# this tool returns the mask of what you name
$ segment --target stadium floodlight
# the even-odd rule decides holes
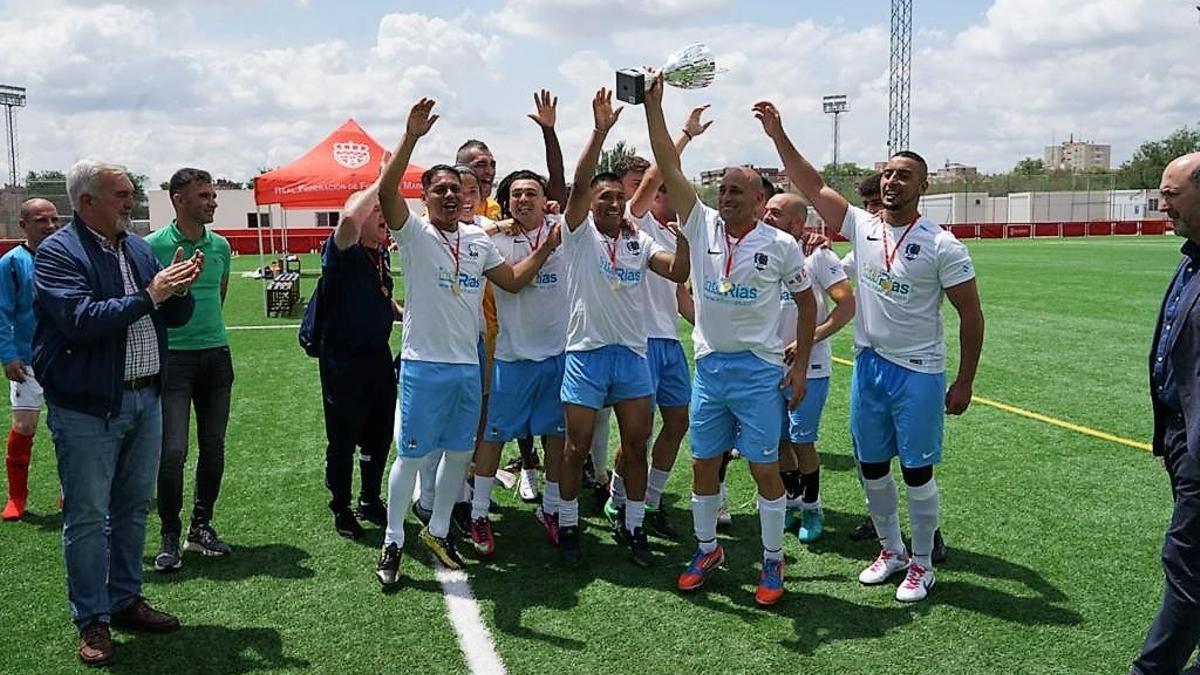
[[[9,170],[9,185],[14,186],[18,184],[19,173],[18,164],[18,154],[15,109],[26,106],[26,88],[7,85],[0,85],[0,104],[4,107],[5,115]]]
[[[824,113],[833,115],[833,158],[832,162],[836,172],[839,163],[840,121],[840,115],[849,111],[848,97],[842,93],[838,95],[830,95],[824,96],[822,100]]]

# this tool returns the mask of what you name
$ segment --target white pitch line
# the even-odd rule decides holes
[[[483,621],[465,572],[460,570],[453,571],[437,565],[436,576],[442,587],[447,607],[447,612],[458,638],[460,648],[466,659],[469,670],[474,675],[506,675],[507,671],[502,660],[496,650],[490,634]]]
[[[283,329],[298,329],[301,324],[272,324],[268,325],[235,326],[226,326],[226,330],[234,331],[243,330],[260,330]]]

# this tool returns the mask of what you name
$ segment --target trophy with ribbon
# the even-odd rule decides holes
[[[710,49],[704,43],[693,43],[682,48],[671,55],[661,69],[666,84],[683,89],[697,89],[706,87],[712,83],[718,70]],[[616,72],[616,83],[615,94],[619,100],[635,105],[644,103],[645,92],[649,84],[646,72],[640,69],[624,69]]]

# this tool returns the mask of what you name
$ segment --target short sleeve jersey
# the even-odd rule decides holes
[[[644,311],[648,338],[679,340],[678,303],[676,294],[677,284],[656,274],[650,273],[643,284],[645,296]],[[654,215],[649,211],[639,218],[629,215],[640,230],[646,233],[667,252],[674,254],[677,246],[675,235],[656,219]]]
[[[460,223],[454,232],[442,231],[427,220],[410,214],[405,226],[391,233],[398,246],[405,275],[405,302],[402,359],[453,364],[478,364],[478,341],[481,328],[484,273],[504,262],[489,236],[478,226]]]
[[[502,361],[540,361],[557,356],[565,351],[568,319],[566,265],[563,251],[561,247],[552,252],[528,286],[514,294],[497,287],[493,289],[499,326],[495,357]],[[492,238],[501,256],[510,264],[515,265],[533,253],[548,237],[556,219],[548,217],[539,228],[533,231],[514,229],[511,233],[497,232]]]
[[[749,351],[771,364],[783,365],[785,345],[778,333],[781,293],[799,293],[811,287],[811,282],[804,268],[804,257],[797,242],[790,236],[760,221],[740,241],[727,235],[724,223],[717,211],[705,206],[698,198],[681,230],[690,244],[692,277],[696,309],[696,323],[693,333],[695,357],[700,358],[712,352],[731,353]]]
[[[832,309],[832,301],[827,289],[848,278],[836,254],[826,248],[818,248],[813,254],[805,259],[805,269],[812,283],[816,300],[816,325],[819,325],[827,319]],[[798,310],[792,294],[781,288],[780,301],[781,308],[779,328],[779,335],[785,346],[796,340]],[[832,368],[832,347],[828,339],[813,343],[810,354],[807,378],[821,378],[830,376]]]
[[[871,348],[889,361],[918,372],[939,373],[945,371],[945,349],[941,305],[945,289],[975,279],[975,271],[967,248],[952,234],[923,216],[906,226],[891,226],[861,209],[850,206],[840,231],[852,244],[857,288],[856,300],[855,349]]]
[[[597,229],[590,211],[585,220],[572,232],[563,219],[561,232],[566,260],[569,315],[567,334],[567,351],[587,351],[610,345],[623,345],[644,356],[647,350],[647,332],[644,317],[645,292],[641,287],[650,271],[649,260],[664,249],[643,231],[622,228],[616,238],[606,236]]]

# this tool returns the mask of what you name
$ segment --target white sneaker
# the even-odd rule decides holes
[[[728,507],[723,503],[719,508],[717,514],[716,523],[718,527],[729,527],[732,523],[732,517]]]
[[[858,577],[861,584],[868,585],[876,585],[884,582],[895,573],[909,568],[911,562],[909,557],[905,554],[883,549],[873,563],[863,570]]]
[[[518,494],[521,500],[528,503],[536,502],[539,496],[537,470],[535,469],[522,469],[518,481]]]
[[[909,568],[905,580],[898,586],[895,597],[900,602],[917,602],[926,598],[929,590],[934,586],[935,580],[933,568],[926,568],[916,563],[912,563]]]

